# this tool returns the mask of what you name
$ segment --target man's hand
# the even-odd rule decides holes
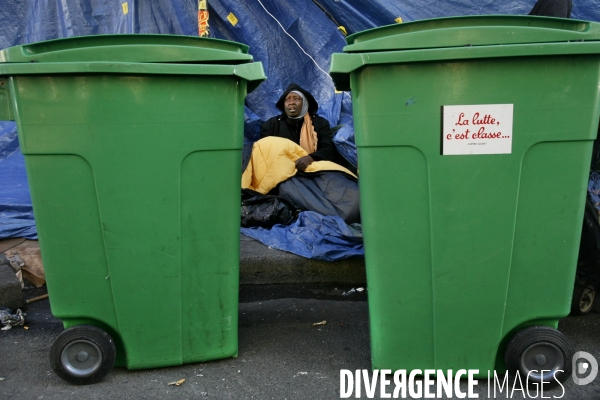
[[[295,165],[296,169],[302,172],[304,172],[307,167],[312,163],[314,162],[314,159],[310,156],[304,156],[295,161]]]

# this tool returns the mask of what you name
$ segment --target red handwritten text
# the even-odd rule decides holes
[[[475,139],[492,139],[501,138],[502,133],[500,132],[485,132],[485,127],[481,127],[478,132],[473,134],[472,138]]]
[[[473,117],[472,120],[473,125],[477,125],[494,124],[496,123],[496,119],[487,114],[482,118],[480,118],[480,116],[479,112],[476,112]]]
[[[463,120],[463,119],[465,115],[464,113],[460,113],[457,123],[454,125],[459,126],[469,125],[469,121],[467,120]]]

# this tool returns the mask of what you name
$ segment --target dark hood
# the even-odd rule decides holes
[[[295,90],[303,93],[306,98],[308,102],[308,111],[307,111],[309,115],[313,115],[317,112],[318,108],[318,103],[312,95],[312,94],[302,88],[295,83],[291,83],[286,89],[282,95],[277,102],[276,107],[281,111],[285,113],[284,108],[284,104],[285,98],[291,91]]]

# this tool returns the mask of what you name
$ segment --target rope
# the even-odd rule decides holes
[[[257,0],[258,2],[269,16],[274,19],[281,28],[283,32],[293,40],[303,53],[309,57],[319,70],[325,74],[333,84],[333,81],[331,77],[326,71],[322,69],[313,57],[307,52],[305,50],[292,35],[288,33],[281,23],[277,19],[274,15],[270,13],[260,0]],[[349,97],[350,97],[346,92],[342,92]]]

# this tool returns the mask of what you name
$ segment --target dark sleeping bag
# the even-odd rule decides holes
[[[278,195],[298,206],[304,211],[313,211],[326,216],[340,216],[347,224],[360,223],[359,195],[358,184],[356,179],[342,172],[336,171],[323,171],[311,173],[299,173],[278,185]]]

